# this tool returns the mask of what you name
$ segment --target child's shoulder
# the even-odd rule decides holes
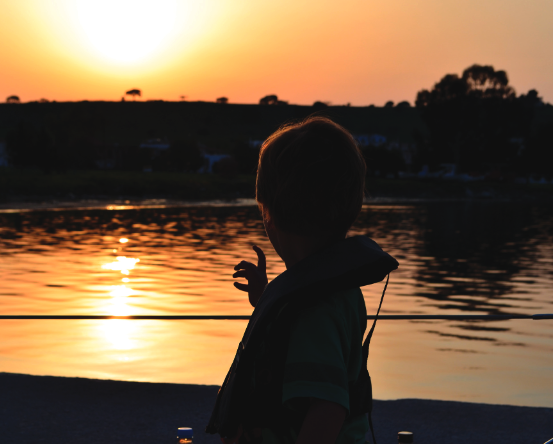
[[[366,322],[366,308],[362,292],[359,288],[353,288],[329,294],[323,295],[310,307],[300,314],[297,322],[306,325],[306,324],[319,325],[323,323],[329,326],[332,324],[340,328],[348,329],[355,325],[364,325]]]
[[[353,313],[359,311],[365,311],[366,315],[366,310],[363,295],[360,288],[351,288],[328,294],[322,296],[313,307],[314,311],[318,311],[322,313],[327,312],[338,314]]]

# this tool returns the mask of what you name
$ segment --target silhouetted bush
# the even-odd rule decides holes
[[[239,171],[244,174],[255,174],[257,170],[260,148],[258,147],[251,147],[248,142],[243,141],[239,141],[234,143],[233,150],[232,150],[234,159],[238,162],[239,167]]]
[[[541,103],[535,91],[517,99],[514,89],[508,84],[508,78],[505,71],[497,71],[491,66],[473,65],[465,70],[461,76],[454,74],[445,75],[431,90],[422,90],[417,95],[416,106],[421,110],[422,116],[430,132],[430,159],[435,163],[456,163],[462,171],[477,171],[489,168],[489,165],[511,165],[516,168],[522,154],[519,144],[513,141],[529,139],[535,106]]]
[[[320,110],[328,108],[328,103],[320,101],[317,101],[312,104],[314,105],[312,105],[315,110]]]
[[[374,147],[370,146],[362,149],[362,153],[367,166],[367,175],[375,177],[380,177],[397,178],[400,171],[405,171],[405,164],[400,152],[396,150],[391,150],[384,146]]]
[[[240,166],[236,160],[231,157],[227,157],[222,159],[214,164],[212,168],[213,173],[217,174],[226,179],[233,178],[239,173]]]
[[[46,127],[36,128],[28,122],[22,121],[13,130],[9,131],[6,137],[6,143],[9,161],[16,168],[38,167],[46,172],[63,171],[70,167],[77,168],[92,168],[92,148],[86,140],[70,140],[65,133],[59,134],[51,128]]]
[[[195,140],[175,140],[171,145],[169,151],[169,160],[172,166],[178,171],[195,172],[203,165],[204,159],[198,144]]]

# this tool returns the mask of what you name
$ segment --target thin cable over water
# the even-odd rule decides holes
[[[100,315],[0,315],[0,320],[100,320],[113,319],[136,320],[250,320],[250,315],[142,315],[122,316]],[[537,314],[531,315],[515,314],[509,315],[379,315],[377,319],[388,320],[491,320],[501,320],[524,319],[540,320],[553,319],[553,314]],[[371,314],[367,319],[374,319],[377,317]]]

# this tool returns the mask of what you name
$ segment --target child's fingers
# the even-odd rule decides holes
[[[255,265],[249,262],[245,261],[242,261],[234,267],[235,270],[239,270],[244,269],[252,271],[255,271]]]
[[[266,258],[264,253],[262,249],[255,245],[252,247],[256,253],[258,257],[258,267],[260,272],[265,273],[266,271]]]
[[[233,274],[233,278],[243,277],[246,278],[248,277],[248,270],[243,270],[245,269],[237,271]]]
[[[239,282],[234,282],[234,286],[238,289],[245,292],[248,292],[248,286],[247,284],[237,283]]]

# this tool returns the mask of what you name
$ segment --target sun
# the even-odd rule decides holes
[[[116,63],[125,64],[131,64],[144,61],[156,53],[166,43],[174,27],[177,13],[177,0],[76,0],[79,28],[94,51],[102,57]]]

